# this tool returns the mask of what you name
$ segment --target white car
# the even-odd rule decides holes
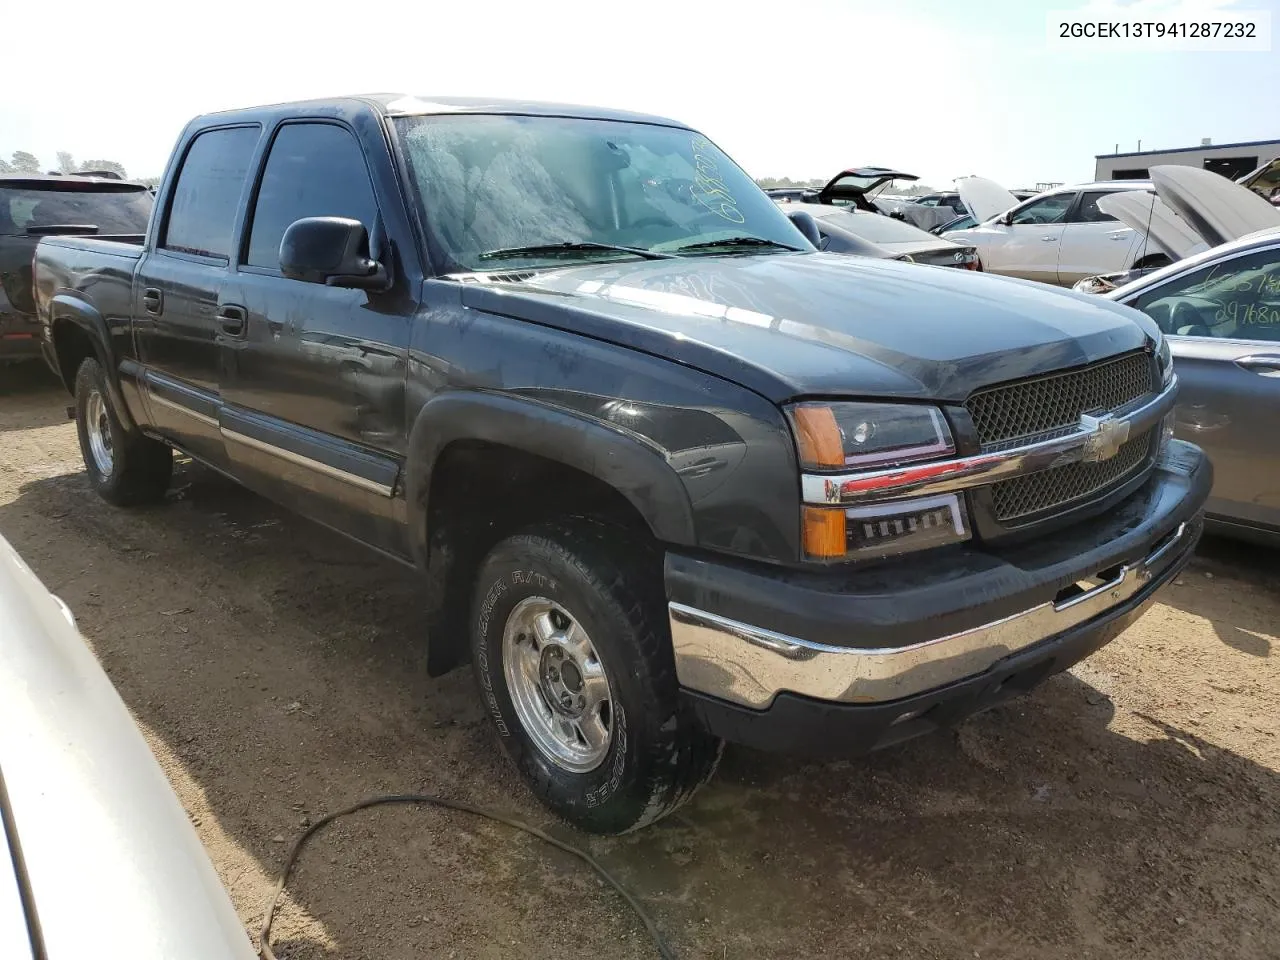
[[[0,536],[0,959],[15,960],[252,960],[255,954],[237,915],[179,801],[116,690],[77,631],[67,608],[47,591],[9,544]]]
[[[1176,263],[1221,245],[1259,232],[1280,230],[1280,210],[1252,190],[1210,171],[1178,165],[1152,167],[1150,173],[1155,192],[1135,190],[1112,194],[1099,200],[1099,207],[1134,228],[1147,234],[1152,244],[1167,254],[1170,262]],[[1084,278],[1074,286],[1077,291],[1092,293],[1106,292],[1153,272],[1152,268],[1129,270]]]
[[[977,226],[945,233],[947,239],[976,247],[984,271],[1065,286],[1094,275],[1168,263],[1170,258],[1141,231],[1135,231],[1098,207],[1098,201],[1112,193],[1153,189],[1147,181],[1108,181],[1057,188],[1020,203],[1013,194],[986,178],[972,177],[956,180],[958,192],[978,222]]]

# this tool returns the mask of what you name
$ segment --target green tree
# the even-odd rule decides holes
[[[0,174],[9,173],[13,171],[12,165],[2,157],[0,157]]]
[[[37,157],[28,152],[22,151],[15,151],[12,155],[11,165],[14,172],[21,173],[40,173],[40,166]]]
[[[71,153],[64,151],[58,151],[56,155],[59,169],[61,173],[66,174],[74,173],[78,169]]]
[[[82,162],[79,169],[82,171],[107,171],[114,172],[122,178],[127,176],[124,166],[118,162],[109,160],[87,160]]]

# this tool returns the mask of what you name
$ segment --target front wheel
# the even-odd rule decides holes
[[[615,834],[643,828],[676,808],[713,774],[722,744],[699,728],[680,701],[660,584],[615,530],[585,522],[546,525],[499,542],[482,563],[476,583],[472,621],[473,662],[488,710],[503,743],[537,796],[563,818],[589,832]]]

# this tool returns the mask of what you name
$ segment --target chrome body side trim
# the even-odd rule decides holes
[[[241,444],[292,463],[315,471],[329,477],[389,498],[393,495],[393,487],[352,474],[316,460],[281,448],[238,432],[222,427],[221,434],[225,440]]]
[[[1174,406],[1178,384],[1176,376],[1151,400],[1115,411],[1113,416],[1102,418],[1082,418],[1082,426],[1063,436],[1038,441],[1001,451],[887,469],[835,475],[805,474],[801,476],[802,500],[809,505],[845,505],[869,501],[954,492],[1083,460],[1103,459],[1099,451],[1113,453],[1122,437],[1135,436],[1155,427]]]
[[[169,399],[154,391],[149,391],[148,396],[150,401],[187,416],[215,429],[219,429],[219,422],[215,419]]]
[[[756,709],[767,708],[779,692],[787,691],[813,698],[843,703],[887,702],[918,694],[982,673],[1003,658],[1093,619],[1134,597],[1170,559],[1187,530],[1184,522],[1152,549],[1143,559],[1120,566],[1104,583],[1060,602],[1050,601],[978,627],[904,647],[892,648],[839,647],[812,642],[753,626],[673,602],[669,603],[669,617],[679,682],[686,688]]]

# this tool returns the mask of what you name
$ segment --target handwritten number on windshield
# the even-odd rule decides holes
[[[691,191],[694,199],[714,214],[732,223],[741,224],[745,222],[745,217],[736,205],[736,201],[723,182],[716,162],[712,154],[712,145],[704,137],[695,137],[692,142],[695,175]]]

